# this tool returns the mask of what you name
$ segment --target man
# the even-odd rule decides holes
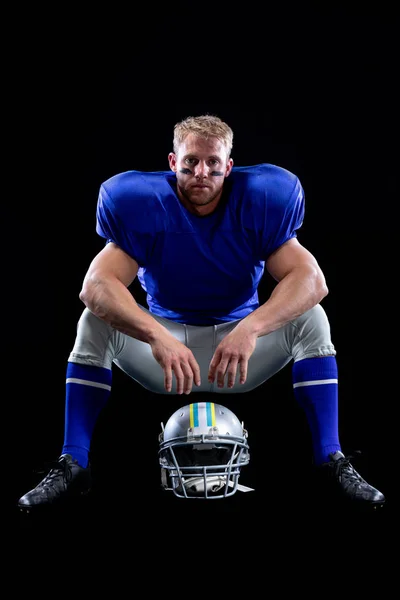
[[[269,164],[234,168],[231,153],[234,133],[227,124],[215,116],[206,115],[187,118],[174,126],[173,152],[169,153],[169,172],[125,171],[101,184],[97,209],[97,231],[107,242],[88,268],[80,295],[85,307],[78,324],[76,339],[67,366],[64,445],[60,457],[43,480],[18,501],[22,510],[46,505],[76,493],[85,493],[91,486],[90,445],[95,423],[110,394],[114,364],[145,388],[159,394],[188,394],[199,390],[220,394],[245,392],[256,388],[293,360],[292,372],[294,395],[304,410],[310,426],[314,464],[330,475],[343,496],[361,505],[380,506],[386,501],[382,493],[367,483],[356,471],[342,452],[338,432],[338,379],[335,348],[331,340],[329,321],[320,303],[328,292],[325,278],[314,256],[296,240],[304,215],[304,193],[299,179],[288,170]],[[267,301],[260,306],[257,289],[265,268],[277,283]],[[148,309],[138,304],[128,288],[137,276],[147,296]]]

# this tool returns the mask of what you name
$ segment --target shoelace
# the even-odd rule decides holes
[[[66,459],[63,458],[57,461],[53,461],[46,463],[45,469],[37,472],[42,474],[49,471],[45,477],[40,483],[38,487],[48,488],[54,485],[55,479],[62,475],[64,481],[64,485],[70,481],[72,477],[72,471],[70,466]]]
[[[345,479],[359,485],[364,483],[364,479],[360,476],[354,468],[350,461],[358,457],[361,453],[357,450],[354,455],[350,455],[333,462],[329,464],[337,477]]]

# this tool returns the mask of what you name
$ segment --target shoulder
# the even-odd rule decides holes
[[[171,171],[148,172],[129,170],[115,175],[103,182],[100,187],[100,191],[106,194],[113,203],[122,206],[125,204],[138,203],[145,201],[154,201],[158,194],[162,192],[169,180],[175,176]]]
[[[258,221],[267,218],[283,219],[284,215],[293,211],[304,210],[304,192],[298,177],[287,169],[272,164],[265,163],[257,165],[233,168],[228,180],[232,175],[230,197],[232,204],[241,208],[246,220]]]
[[[241,167],[233,167],[232,171],[229,178],[231,178],[233,189],[238,188],[258,196],[266,195],[271,196],[275,195],[280,196],[285,196],[290,195],[296,186],[300,183],[298,177],[290,171],[282,167],[267,163]]]
[[[164,171],[148,172],[131,170],[114,175],[100,184],[98,210],[108,210],[127,224],[141,229],[156,223],[158,215],[163,215],[163,201],[171,192],[171,181],[176,177],[172,171]]]

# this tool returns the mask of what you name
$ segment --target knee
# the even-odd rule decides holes
[[[293,323],[298,330],[307,330],[312,329],[316,330],[323,329],[330,329],[329,321],[327,315],[325,311],[319,303],[295,319]]]
[[[77,332],[73,350],[73,354],[101,357],[103,359],[106,354],[115,355],[115,350],[114,329],[106,323],[97,317],[86,308],[82,314],[78,322]]]
[[[320,304],[318,304],[307,311],[296,320],[302,329],[322,330],[330,332],[330,326],[328,318],[326,312]]]
[[[326,313],[320,304],[318,304],[296,319],[294,323],[296,333],[294,342],[293,353],[296,359],[313,356],[320,356],[334,354],[336,353],[332,342],[330,324]]]
[[[112,329],[107,324],[92,313],[89,309],[85,308],[78,322],[77,331],[79,336],[86,337],[90,337],[96,333],[103,330]]]

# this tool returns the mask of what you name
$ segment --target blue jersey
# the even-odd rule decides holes
[[[128,171],[113,176],[101,185],[98,198],[96,232],[108,241],[114,242],[139,263],[138,279],[145,293],[149,312],[177,322],[195,325],[211,325],[243,318],[259,306],[258,285],[264,271],[265,261],[279,246],[297,235],[296,230],[302,225],[304,214],[304,193],[298,178],[286,169],[269,164],[260,164],[254,166],[234,167],[224,182],[224,191],[216,210],[208,216],[199,217],[189,212],[180,201],[176,191],[176,175],[172,171],[150,172]]]

